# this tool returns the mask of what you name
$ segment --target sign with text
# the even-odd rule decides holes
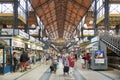
[[[13,29],[2,29],[1,31],[1,35],[13,35]]]
[[[13,41],[13,45],[14,47],[18,47],[25,48],[25,44],[23,42],[17,41]]]
[[[29,35],[26,33],[20,30],[19,31],[19,35],[26,39],[29,39]]]
[[[102,59],[95,59],[95,63],[98,64],[104,64],[104,58]]]
[[[92,49],[93,50],[95,51],[98,50],[98,46],[93,46]]]

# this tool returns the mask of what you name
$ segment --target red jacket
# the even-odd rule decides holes
[[[90,60],[90,56],[88,55],[86,55],[86,59],[85,57],[86,61],[88,61]]]
[[[69,67],[74,67],[75,63],[75,57],[73,56],[74,57],[69,57],[68,59],[69,63]]]

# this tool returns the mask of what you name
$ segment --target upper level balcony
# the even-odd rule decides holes
[[[0,24],[13,24],[14,20],[13,22],[14,18],[14,12],[13,14],[14,10],[13,12],[14,8],[13,10],[13,4],[11,3],[0,3],[0,21],[1,19]],[[21,24],[25,24],[26,22],[26,17],[25,12],[21,9],[23,8],[18,7],[18,23]]]
[[[109,22],[109,26],[114,26],[120,24],[120,3],[119,5],[120,2],[114,2],[110,1],[109,4],[109,20],[108,18]],[[97,3],[97,21],[96,22],[98,26],[103,26],[104,24],[105,15],[104,17],[105,14],[105,10],[104,5],[102,1],[103,0],[99,0]],[[99,5],[98,6],[98,4],[99,4]]]

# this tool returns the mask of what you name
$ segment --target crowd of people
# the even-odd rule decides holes
[[[81,54],[80,56],[79,56],[73,52],[68,53],[62,54],[61,53],[61,57],[59,59],[63,60],[62,61],[63,67],[64,65],[63,70],[63,71],[64,76],[66,72],[67,74],[72,75],[73,73],[73,69],[74,71],[75,64],[78,59],[80,59],[80,60],[82,67],[82,68],[86,69],[84,68],[89,69],[90,65],[90,56],[88,52],[86,55]],[[52,55],[52,62],[50,66],[51,72],[55,72],[56,73],[57,68],[56,67],[59,60],[57,62],[58,55],[54,55],[53,57]]]
[[[66,73],[70,75],[74,74],[73,73],[74,68],[75,66],[75,62],[79,59],[80,59],[82,67],[83,68],[84,68],[88,69],[89,67],[90,60],[90,56],[88,52],[86,55],[81,54],[79,57],[76,53],[72,52],[68,53],[67,52],[61,53],[54,52],[52,53],[45,51],[44,55],[42,57],[40,62],[42,63],[46,63],[44,64],[49,65],[50,63],[50,68],[51,72],[52,72],[56,73],[58,64],[60,59],[61,61],[62,59],[63,69],[63,74],[65,75]],[[36,62],[36,57],[35,53],[32,53],[23,51],[19,58],[18,59],[18,54],[17,52],[13,52],[13,72],[16,72],[18,68],[18,65],[21,69],[21,71],[26,71],[28,69],[28,65],[30,69],[31,68],[31,64],[35,64]]]
[[[52,72],[56,73],[56,72],[59,60],[62,60],[63,68],[63,72],[65,76],[65,72],[66,73],[72,76],[75,65],[76,59],[75,55],[72,51],[70,54],[65,53],[67,54],[60,54],[62,55],[58,54],[60,55],[56,54],[58,55],[55,54],[51,56],[51,60],[52,62],[50,66],[51,73]]]
[[[52,62],[50,66],[51,73],[52,72],[56,73],[56,72],[59,61],[59,59],[62,60],[63,68],[63,75],[67,74],[66,73],[72,77],[72,76],[77,59],[78,60],[80,60],[82,67],[82,68],[86,69],[84,68],[89,69],[90,63],[90,56],[88,52],[86,55],[81,54],[79,57],[76,53],[72,52],[68,53],[64,52],[66,53],[62,53],[61,55],[58,54],[48,55],[52,58],[50,58]]]
[[[86,69],[90,68],[90,54],[88,52],[86,55],[82,54],[80,56],[81,65],[84,70],[86,67]]]
[[[27,70],[29,66],[30,70],[31,68],[31,64],[35,64],[36,60],[36,54],[34,53],[27,52],[23,51],[20,55],[16,52],[13,52],[13,72],[15,72],[19,70],[20,68],[22,73],[23,72]]]

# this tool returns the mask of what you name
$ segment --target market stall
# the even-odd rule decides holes
[[[24,42],[29,39],[29,35],[26,33],[18,29],[2,29],[3,32],[7,32],[5,33],[1,33],[0,39],[2,39],[9,45],[5,46],[7,45],[2,45],[1,48],[1,57],[4,57],[0,59],[4,59],[0,62],[2,62],[1,65],[2,63],[2,67],[1,70],[2,68],[1,73],[3,73],[4,74],[8,72],[12,72],[13,70],[12,56],[13,52],[17,52],[19,57],[22,52],[21,51],[25,49],[25,43]]]

